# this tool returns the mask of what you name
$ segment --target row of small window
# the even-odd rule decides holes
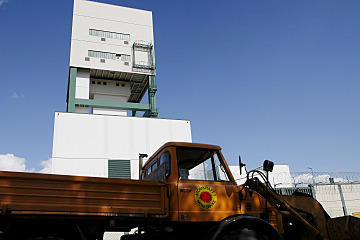
[[[130,34],[126,34],[113,32],[99,30],[93,29],[89,29],[89,35],[102,37],[109,38],[124,40],[130,40]]]
[[[111,60],[121,59],[123,61],[130,61],[131,58],[130,55],[122,54],[117,54],[113,53],[105,52],[98,51],[88,50],[88,55],[89,57],[93,57],[105,59],[113,59]]]
[[[98,81],[99,82],[93,81],[92,80],[91,84],[96,84],[97,83],[99,85],[103,84],[101,85],[107,85],[107,83],[106,82],[102,82]],[[115,85],[118,86],[125,87],[125,84],[116,83]]]

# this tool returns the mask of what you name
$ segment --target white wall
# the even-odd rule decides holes
[[[234,178],[238,185],[243,184],[246,182],[247,173],[246,172],[245,167],[242,168],[242,172],[240,176],[240,170],[239,166],[235,165],[236,166],[229,166],[231,172]]]
[[[327,212],[331,217],[337,217],[344,216],[343,204],[342,203],[338,184],[315,184],[314,187],[316,198],[322,205]],[[353,213],[360,212],[360,184],[358,183],[351,184],[340,184],[345,202],[346,207],[348,215],[352,215]]]
[[[269,172],[269,181],[274,188],[291,187],[293,187],[289,166],[285,164],[275,164],[272,172]],[[240,175],[240,171],[239,166],[229,166],[230,169],[234,177],[238,184],[242,184],[245,183],[247,174],[245,169],[243,166],[241,177]],[[261,167],[260,167],[256,169],[260,171],[263,172]],[[259,176],[258,179],[262,180]]]
[[[75,94],[75,98],[84,99],[89,99],[89,89],[90,71],[87,69],[79,69],[77,70],[76,83]]]
[[[101,79],[91,78],[90,81],[90,96],[95,93],[105,94],[117,96],[122,96],[126,97],[124,101],[127,101],[131,93],[131,88],[130,83],[126,82],[118,81],[113,81]],[[117,83],[120,86],[116,86]],[[106,85],[103,84],[105,83]]]
[[[72,30],[71,40],[70,61],[70,66],[80,68],[101,69],[113,71],[132,72],[132,59],[129,65],[125,65],[123,61],[119,60],[106,59],[105,63],[101,63],[99,58],[91,57],[89,61],[85,61],[85,57],[88,57],[88,50],[92,50],[120,54],[132,55],[132,45],[134,41],[144,41],[154,43],[153,32],[152,12],[148,11],[107,4],[90,1],[80,0],[75,0],[74,4]],[[89,29],[93,29],[119,33],[130,34],[130,40],[128,44],[124,40],[109,38],[101,42],[101,37],[89,35]]]
[[[131,160],[132,178],[138,178],[138,157],[139,153],[153,154],[160,146],[169,141],[177,141],[192,142],[190,121],[186,120],[160,119],[153,118],[131,117],[88,114],[55,112],[52,160],[53,158],[53,173],[64,174],[107,177],[107,159],[120,160]]]

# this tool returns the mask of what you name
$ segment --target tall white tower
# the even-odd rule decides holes
[[[157,117],[158,113],[156,106],[156,91],[153,29],[152,12],[85,0],[74,0],[69,71],[67,106],[67,111],[85,113],[123,115],[127,115],[127,110],[133,110],[133,116],[137,116],[137,111],[143,111],[146,117]],[[149,104],[139,103],[148,90]]]
[[[158,114],[155,95],[157,90],[155,78],[154,43],[152,16],[152,12],[112,5],[86,0],[74,0],[67,99],[67,112],[55,112],[52,161],[52,173],[117,178],[138,178],[139,168],[139,153],[153,154],[160,146],[169,141],[179,141],[188,142],[192,141],[190,121],[186,120],[162,119],[157,118]],[[147,90],[149,98],[148,104],[140,103]],[[132,116],[127,116],[128,110],[132,111]],[[143,112],[143,117],[137,117],[139,112]]]

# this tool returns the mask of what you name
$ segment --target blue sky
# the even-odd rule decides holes
[[[289,164],[292,171],[308,171],[307,166],[318,172],[333,171],[337,172],[360,171],[360,13],[360,0],[304,0],[300,1],[278,0],[197,1],[139,0],[104,0],[103,2],[153,11],[158,92],[157,101],[161,118],[191,119],[193,141],[221,145],[227,161],[236,165],[239,153],[250,169],[261,165],[264,159],[270,159],[276,163]],[[51,158],[54,111],[66,111],[66,99],[72,8],[72,0],[52,1],[0,0],[0,107],[1,111],[0,140],[0,155],[13,154],[29,170],[40,171],[40,163]]]

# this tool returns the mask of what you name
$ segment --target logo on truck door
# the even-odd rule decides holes
[[[206,210],[213,208],[216,205],[217,201],[217,195],[215,191],[210,187],[206,186],[202,186],[198,188],[197,189],[195,193],[195,200],[199,207]]]

